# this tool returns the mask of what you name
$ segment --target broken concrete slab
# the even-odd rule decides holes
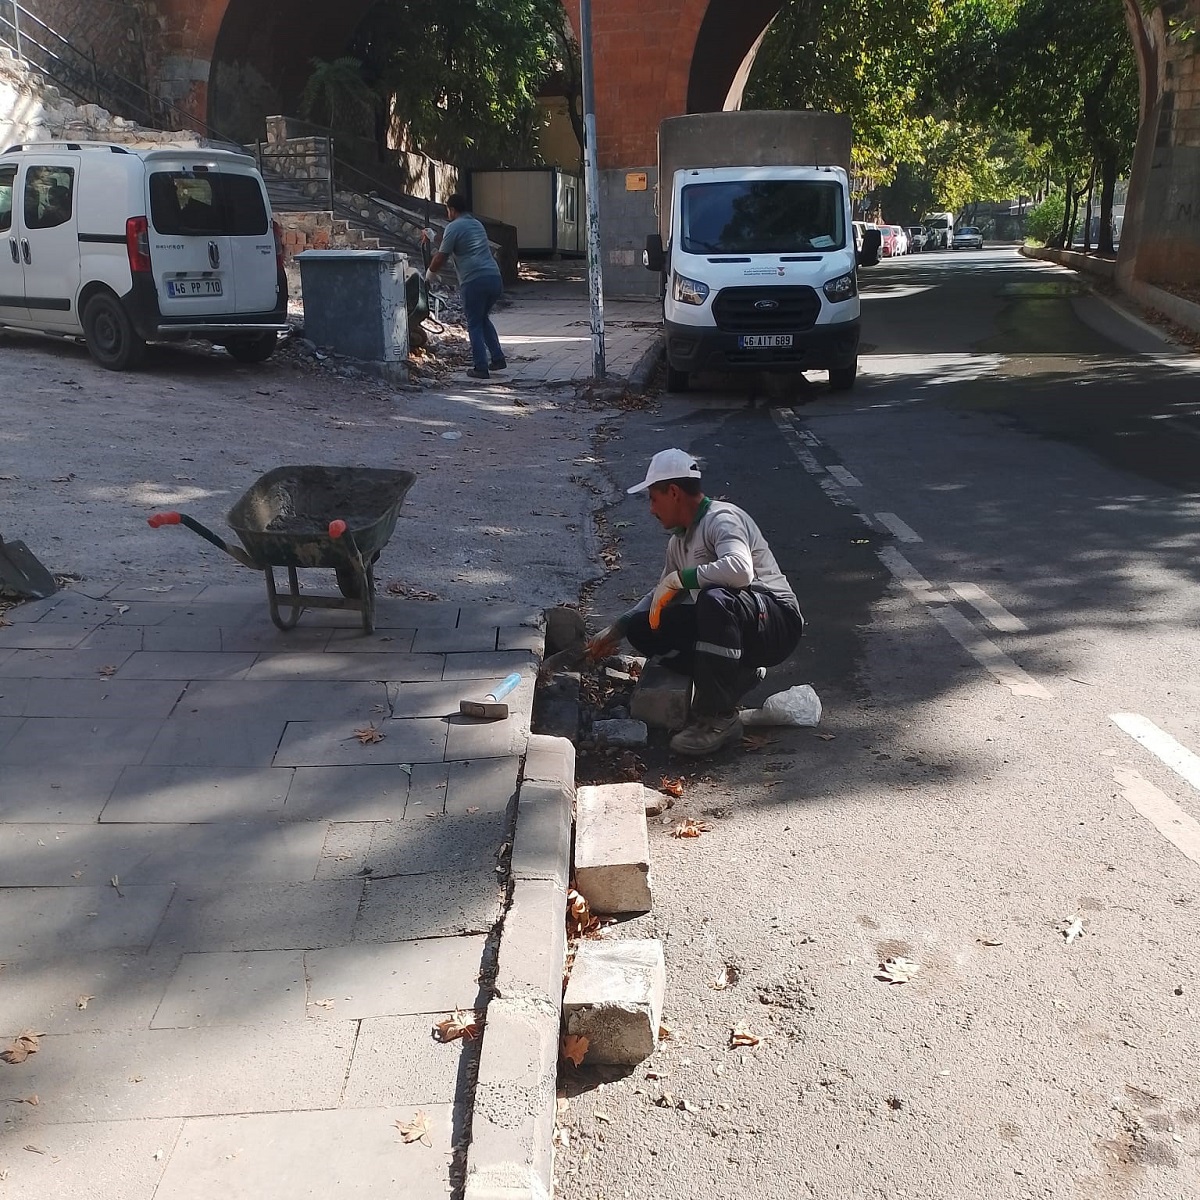
[[[576,796],[575,874],[577,890],[587,899],[593,913],[631,913],[648,911],[652,906],[648,837],[643,786],[639,782],[580,787]]]
[[[682,729],[687,723],[690,710],[692,683],[690,677],[670,670],[651,659],[643,668],[630,701],[631,716],[651,726],[672,731]]]
[[[604,747],[632,748],[645,746],[648,739],[648,730],[644,721],[633,719],[603,719],[592,722],[592,734],[597,746]]]
[[[556,783],[566,781],[574,782],[576,757],[574,744],[565,738],[541,734],[531,734],[527,744],[523,778],[532,781]]]
[[[652,1053],[657,1043],[665,992],[665,965],[661,943],[656,938],[608,942],[580,941],[563,1001],[563,1027],[566,1033],[588,1038],[586,1063],[636,1066]]]

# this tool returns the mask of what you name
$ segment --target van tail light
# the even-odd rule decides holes
[[[275,243],[277,270],[284,270],[284,254],[283,233],[281,225],[277,219],[272,218],[271,224]]]
[[[130,270],[134,273],[149,273],[152,269],[150,255],[148,232],[148,221],[146,217],[128,218],[126,224],[126,244]]]

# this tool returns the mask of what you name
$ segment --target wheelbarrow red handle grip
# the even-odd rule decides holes
[[[348,527],[346,521],[337,519],[330,522],[328,529],[329,536],[334,539],[338,539],[344,535]]]
[[[148,518],[148,524],[153,528],[158,528],[164,525],[169,525],[180,524],[182,520],[181,514],[177,512],[161,512],[154,514]]]

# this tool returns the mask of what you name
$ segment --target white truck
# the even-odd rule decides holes
[[[668,391],[685,391],[691,375],[700,371],[828,371],[833,391],[850,390],[856,379],[860,320],[857,267],[879,262],[879,230],[866,229],[862,248],[855,248],[849,180],[851,125],[846,115],[805,111],[733,111],[668,118],[659,129],[658,233],[647,238],[643,265],[662,274]]]
[[[955,215],[952,211],[927,213],[922,219],[922,224],[927,232],[925,249],[951,249],[955,223]]]

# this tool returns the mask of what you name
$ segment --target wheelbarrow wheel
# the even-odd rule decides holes
[[[335,567],[336,578],[339,590],[346,599],[357,600],[361,598],[361,580],[358,570],[353,566],[346,564],[340,564]]]

